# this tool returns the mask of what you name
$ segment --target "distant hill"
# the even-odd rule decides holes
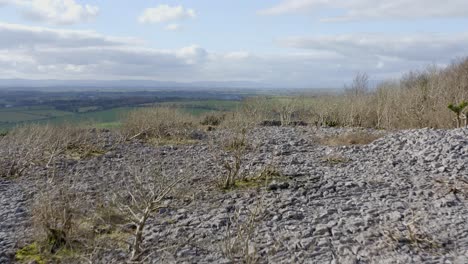
[[[150,80],[38,80],[16,79],[0,79],[0,88],[52,88],[56,87],[65,88],[100,88],[104,89],[109,88],[119,88],[156,89],[179,88],[183,89],[190,88],[208,89],[215,88],[250,88],[254,89],[275,88],[270,85],[256,82],[242,81],[216,82],[166,82]]]

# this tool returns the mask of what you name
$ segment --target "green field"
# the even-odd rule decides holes
[[[30,107],[0,108],[0,131],[4,131],[12,128],[18,125],[30,123],[38,123],[42,124],[49,123],[55,124],[66,123],[91,123],[100,128],[115,128],[120,126],[120,123],[127,113],[138,107],[123,107],[97,111],[92,111],[99,106],[94,107],[88,107],[81,109],[83,112],[74,113],[56,110],[50,107]],[[209,112],[218,111],[229,111],[234,110],[241,105],[239,101],[211,100],[201,100],[199,101],[189,101],[167,102],[160,103],[144,106],[158,106],[175,108],[194,115],[198,115]]]
[[[241,102],[239,101],[214,100],[213,100],[205,100],[201,101],[194,101],[172,102],[166,102],[157,104],[158,106],[162,106],[180,109],[186,112],[190,113],[194,115],[198,115],[209,112],[218,111],[232,111],[236,109],[240,106]]]
[[[12,123],[37,120],[46,119],[71,115],[72,113],[56,110],[50,107],[18,107],[14,108],[0,108],[0,123],[8,123],[12,122]]]

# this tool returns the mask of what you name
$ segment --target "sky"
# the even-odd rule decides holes
[[[421,70],[430,65],[445,67],[453,61],[468,56],[468,0],[266,0],[258,1],[246,0],[226,1],[204,0],[180,1],[132,0],[0,0],[0,79],[120,80],[150,80],[184,82],[244,81],[284,87],[318,88],[339,87],[347,83],[359,72],[366,72],[373,81],[395,78],[410,70]]]

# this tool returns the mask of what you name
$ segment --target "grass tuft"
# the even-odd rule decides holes
[[[339,146],[360,145],[364,145],[369,144],[381,137],[381,136],[370,133],[364,132],[355,132],[353,133],[349,133],[333,136],[323,138],[319,140],[320,143],[324,145],[333,146]]]

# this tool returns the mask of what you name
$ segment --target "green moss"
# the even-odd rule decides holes
[[[242,179],[244,180],[239,180],[235,181],[235,187],[237,188],[244,189],[257,188],[265,186],[265,182],[257,181],[259,180],[249,179]]]
[[[65,263],[69,260],[78,259],[80,255],[81,251],[68,247],[63,247],[58,250],[53,254],[46,253],[48,250],[41,250],[42,248],[38,242],[33,243],[28,245],[18,250],[15,255],[15,258],[18,263],[25,263],[36,262],[37,264],[56,263]],[[43,247],[46,248],[51,247],[48,245]]]
[[[18,250],[15,255],[16,260],[21,263],[27,263],[35,261],[39,264],[45,264],[47,258],[45,258],[41,252],[40,248],[38,247],[37,243],[33,243],[31,244],[26,246]]]
[[[278,171],[274,168],[270,167],[265,167],[259,174],[254,177],[247,178],[241,179],[236,180],[234,186],[227,190],[240,189],[251,189],[265,187],[273,181],[282,182],[287,181],[289,178],[283,175]]]
[[[68,146],[65,153],[68,159],[80,160],[86,158],[97,157],[102,155],[106,153],[104,150],[90,146],[84,145],[72,145]]]

